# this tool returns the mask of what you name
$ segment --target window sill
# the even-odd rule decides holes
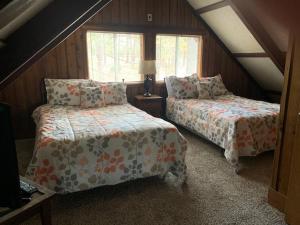
[[[132,81],[130,82],[126,82],[124,83],[128,86],[133,86],[137,85],[144,84],[144,81],[134,81],[136,82]]]

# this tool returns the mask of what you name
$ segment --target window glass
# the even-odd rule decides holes
[[[121,82],[123,78],[125,82],[136,81],[141,81],[141,76],[138,72],[140,60],[142,59],[142,34],[113,33],[105,32],[87,31],[87,47],[88,57],[89,77],[92,79],[103,82]]]
[[[157,35],[156,40],[156,53],[157,67],[157,71],[156,80],[163,80],[166,76],[170,76],[175,75],[179,77],[183,77],[195,73],[199,73],[199,64],[200,66],[199,52],[201,37],[189,36],[160,35]]]

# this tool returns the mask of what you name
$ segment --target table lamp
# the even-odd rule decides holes
[[[154,60],[144,60],[140,62],[139,73],[145,75],[144,86],[144,96],[146,97],[150,97],[151,95],[150,90],[152,86],[152,80],[150,76],[156,74],[156,61]]]

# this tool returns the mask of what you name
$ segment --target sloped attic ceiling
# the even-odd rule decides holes
[[[187,0],[201,17],[223,42],[226,46],[236,57],[240,62],[260,85],[263,88],[267,91],[272,91],[281,92],[283,87],[283,71],[282,66],[278,65],[272,56],[271,58],[269,49],[266,49],[266,45],[262,45],[262,40],[258,40],[249,28],[249,24],[245,23],[245,18],[241,18],[240,12],[237,12],[231,0]],[[270,20],[265,19],[263,23],[261,23],[264,30],[269,35],[277,46],[275,46],[279,52],[283,54],[287,50],[288,34],[286,31],[278,30],[276,26],[270,27],[268,24]],[[254,11],[248,10],[252,13],[257,11],[253,7]],[[269,29],[264,29],[264,27],[269,27]],[[252,16],[257,16],[257,14],[253,14]],[[248,7],[256,5],[253,4],[249,6]]]
[[[79,0],[74,4],[70,4],[71,0],[5,0],[7,4],[1,4],[0,19],[0,39],[0,46],[2,41],[2,48],[0,48],[0,91],[34,63],[35,61],[68,37],[73,32],[111,1],[112,0]],[[15,25],[15,19],[21,20]],[[12,7],[11,4],[17,4]],[[21,17],[26,13],[25,17]]]
[[[25,23],[34,16],[45,7],[53,0],[11,0],[6,2],[8,3],[4,5],[3,5],[1,9],[0,10],[0,38],[1,40],[5,40],[8,36]]]

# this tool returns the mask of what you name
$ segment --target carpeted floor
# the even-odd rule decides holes
[[[226,161],[220,148],[182,129],[182,134],[189,140],[189,146],[186,159],[188,170],[188,178],[186,184],[181,188],[174,188],[158,178],[152,178],[126,183],[111,187],[101,187],[93,190],[56,197],[53,203],[53,225],[86,225],[91,224],[96,225],[174,225],[178,224],[187,225],[199,224],[204,225],[208,224],[219,225],[279,225],[284,224],[283,215],[267,204],[267,192],[272,170],[273,152],[268,152],[254,158],[246,158],[240,159],[244,168],[240,176],[236,175],[231,167]],[[23,174],[31,156],[34,141],[19,141],[17,145],[20,168]],[[40,224],[39,217],[34,217],[25,224]]]

